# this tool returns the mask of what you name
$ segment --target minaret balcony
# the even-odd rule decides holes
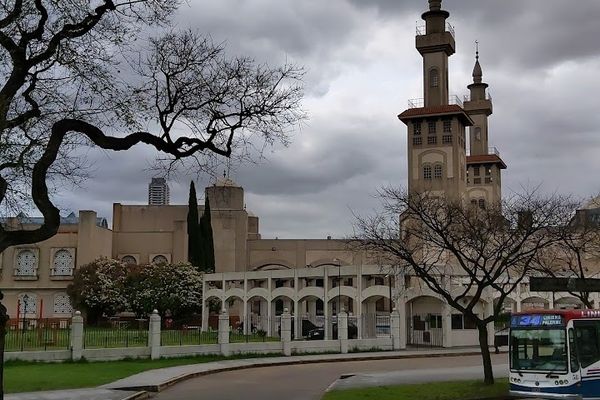
[[[416,35],[419,36],[425,36],[427,33],[426,25],[425,23],[417,22],[416,29]],[[454,26],[447,22],[446,23],[446,30],[451,34],[454,39],[455,37],[455,30]]]
[[[421,108],[425,107],[424,98],[416,98],[414,99],[409,99],[408,102],[408,108],[410,109]],[[450,95],[448,101],[448,105],[457,105],[461,107],[463,107],[463,102],[458,95]]]
[[[492,101],[492,96],[489,90],[486,90],[485,96],[485,100],[487,100]],[[463,95],[463,100],[464,102],[468,102],[471,101],[471,96],[469,95]]]

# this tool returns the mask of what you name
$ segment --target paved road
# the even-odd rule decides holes
[[[198,399],[225,400],[317,400],[321,398],[325,390],[343,374],[366,372],[414,371],[415,376],[422,376],[424,372],[433,368],[449,368],[456,370],[462,367],[467,371],[481,365],[481,356],[468,356],[464,357],[448,357],[365,361],[295,365],[289,366],[258,368],[226,372],[192,379],[176,385],[154,396],[154,400],[194,400]],[[494,365],[506,364],[507,355],[493,355]],[[464,379],[470,379],[469,371]],[[458,379],[454,375],[452,379]]]

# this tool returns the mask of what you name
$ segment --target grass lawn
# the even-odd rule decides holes
[[[231,359],[254,358],[259,357],[280,356],[280,354],[264,355],[250,354],[230,357],[214,356],[204,356],[155,360],[143,359],[103,362],[75,362],[53,363],[38,363],[15,361],[8,361],[5,365],[5,377],[4,381],[6,393],[10,393],[93,387],[105,384],[144,371],[153,369]]]
[[[386,400],[410,400],[414,399],[425,400],[462,400],[498,397],[506,396],[508,393],[508,379],[497,379],[493,386],[486,386],[480,381],[445,382],[394,386],[344,390],[328,392],[323,398],[323,400],[357,400],[361,399]]]

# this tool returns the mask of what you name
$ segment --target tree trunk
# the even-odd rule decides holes
[[[489,385],[494,385],[494,380],[492,364],[490,349],[489,349],[487,324],[478,324],[479,340],[480,347],[482,356],[484,375],[484,384]]]

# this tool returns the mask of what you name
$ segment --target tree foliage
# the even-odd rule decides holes
[[[584,279],[593,278],[598,279],[598,261],[600,257],[600,225],[597,220],[591,218],[594,210],[585,209],[581,202],[572,202],[571,207],[571,214],[573,218],[569,224],[552,229],[548,233],[554,236],[555,243],[540,253],[536,260],[537,264],[536,269],[540,275],[555,278],[567,278]],[[585,307],[592,309],[594,305],[589,291],[577,291],[567,286],[564,290],[581,301]]]
[[[126,265],[118,260],[102,258],[75,270],[73,283],[66,288],[75,309],[85,312],[89,322],[94,323],[102,316],[109,317],[123,311],[132,311],[141,317],[148,316],[155,308],[164,314],[168,309],[173,316],[183,316],[199,312],[201,308],[202,284],[202,274],[194,267],[187,263],[172,264],[162,263],[139,266]]]
[[[133,277],[129,293],[131,310],[140,316],[146,316],[156,308],[162,316],[168,311],[174,318],[183,317],[200,312],[202,304],[202,275],[195,267],[188,263],[179,263],[177,264],[153,264],[141,267],[138,273]]]
[[[81,146],[93,146],[112,151],[125,151],[143,143],[162,154],[173,168],[190,158],[202,167],[210,155],[230,157],[237,148],[242,153],[258,141],[269,144],[288,141],[288,130],[305,117],[300,108],[303,69],[288,64],[278,67],[257,64],[247,57],[227,57],[223,47],[192,31],[159,33],[160,28],[166,26],[180,4],[179,0],[0,0],[0,212],[14,213],[34,207],[43,217],[43,223],[34,229],[10,228],[0,225],[0,253],[10,246],[41,242],[55,235],[60,225],[59,210],[51,196],[66,183],[79,183],[89,175],[86,158],[80,150]],[[149,32],[157,32],[155,37],[145,40]]]
[[[188,260],[192,265],[197,266],[201,265],[202,259],[201,255],[199,223],[198,208],[197,196],[194,182],[191,180],[190,186],[187,221],[188,245]]]
[[[204,272],[214,272],[215,268],[214,242],[211,218],[210,202],[207,195],[205,198],[205,204],[203,214],[200,220],[199,226],[200,230],[200,246],[202,250],[202,261],[201,265]]]
[[[485,209],[447,200],[430,194],[410,194],[402,189],[384,188],[380,193],[383,206],[382,212],[373,216],[357,218],[355,243],[362,248],[380,255],[408,274],[414,274],[432,291],[440,296],[452,307],[475,323],[478,329],[486,383],[494,383],[488,339],[488,327],[502,311],[503,304],[508,296],[533,269],[537,255],[555,242],[555,238],[547,233],[549,228],[563,225],[568,222],[569,209],[566,200],[558,196],[546,197],[530,193],[515,196],[496,205],[491,204]],[[492,310],[486,315],[476,312],[482,301],[493,305]]]
[[[89,322],[94,324],[102,315],[111,316],[128,308],[128,286],[130,270],[128,266],[117,260],[105,258],[100,258],[75,270],[73,281],[67,288],[67,292],[70,297],[74,308],[85,313]]]

